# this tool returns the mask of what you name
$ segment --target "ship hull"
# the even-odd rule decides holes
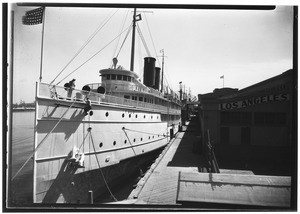
[[[114,187],[123,183],[132,175],[139,173],[141,168],[146,164],[151,163],[157,156],[164,147],[162,147],[149,153],[124,160],[117,164],[102,168],[78,173],[74,173],[71,169],[64,171],[62,169],[55,179],[46,181],[50,187],[42,200],[43,203],[61,203],[84,204],[91,203],[91,199],[90,195],[92,191],[93,198],[102,198],[106,197],[112,200],[119,200],[115,196]],[[62,167],[66,167],[70,163],[65,162]]]
[[[92,104],[92,108],[93,114],[86,115],[84,109],[87,105],[83,102],[75,99],[54,99],[46,93],[47,87],[41,88],[37,87],[36,112],[35,144],[34,165],[34,203],[89,203],[88,191],[93,191],[95,196],[103,194],[110,187],[119,181],[122,176],[131,174],[135,170],[144,162],[151,153],[160,149],[167,145],[170,138],[170,132],[174,133],[178,130],[179,120],[165,121],[161,119],[167,115],[163,112],[148,108],[138,108],[134,106],[117,105],[109,102],[104,103],[100,102]],[[84,154],[84,167],[80,168],[77,162],[71,159],[75,147],[78,151],[78,154]]]

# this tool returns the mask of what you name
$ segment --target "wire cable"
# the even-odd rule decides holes
[[[105,21],[100,25],[97,28],[95,32],[94,30],[94,32],[89,38],[77,52],[73,57],[65,66],[59,73],[52,81],[50,84],[51,85],[58,77],[71,63],[81,52],[89,43],[96,35],[109,21],[118,11],[119,9],[113,13],[107,20],[103,20]]]
[[[84,65],[89,61],[95,57],[97,55],[108,46],[114,41],[130,27],[130,26],[128,27],[122,32],[112,40],[106,45],[101,49],[98,51],[84,62],[74,70],[65,77],[60,81],[55,85],[58,85],[59,84],[68,77]]]
[[[91,132],[91,126],[89,129],[90,136],[90,140],[91,139],[95,155],[98,166],[101,173],[101,175],[108,190],[111,196],[114,200],[115,201],[117,202],[118,200],[116,199],[108,185],[108,184],[103,173],[99,162],[98,157],[96,153],[96,151],[93,139]]]

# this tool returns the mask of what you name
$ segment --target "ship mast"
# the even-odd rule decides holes
[[[161,51],[163,55],[162,56],[162,67],[161,82],[161,91],[163,94],[163,83],[164,69],[164,49],[161,50]]]
[[[131,57],[130,70],[133,71],[134,69],[134,59],[135,43],[135,36],[136,20],[136,8],[134,8],[133,23],[132,41],[131,52]]]

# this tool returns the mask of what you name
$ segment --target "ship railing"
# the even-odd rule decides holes
[[[88,91],[74,89],[70,90],[71,89],[59,86],[50,85],[45,83],[38,83],[38,92],[37,96],[41,98],[50,98],[60,100],[70,101],[85,102],[87,97],[93,104],[105,104],[109,105],[114,104],[138,108],[142,108],[147,109],[153,111],[159,111],[166,114],[180,114],[180,110],[168,108],[168,109],[164,106],[154,104],[120,97],[104,94]]]
[[[136,92],[141,92],[154,94],[158,96],[162,96],[162,94],[157,90],[151,88],[143,87],[140,86],[131,82],[125,84],[119,83],[106,83],[108,84],[102,83],[95,83],[87,84],[92,90],[96,90],[98,87],[102,86],[106,89],[107,93],[110,93],[112,91],[116,92],[118,91],[122,91],[122,90],[126,91],[128,90],[133,92],[138,91]]]

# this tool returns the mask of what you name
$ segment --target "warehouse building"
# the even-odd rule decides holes
[[[216,89],[211,93],[198,95],[200,103],[199,108],[199,115],[202,126],[202,133],[209,129],[213,144],[234,145],[275,146],[290,146],[291,142],[292,129],[291,124],[294,119],[293,110],[293,70],[289,70],[279,75],[240,90],[229,88]]]

